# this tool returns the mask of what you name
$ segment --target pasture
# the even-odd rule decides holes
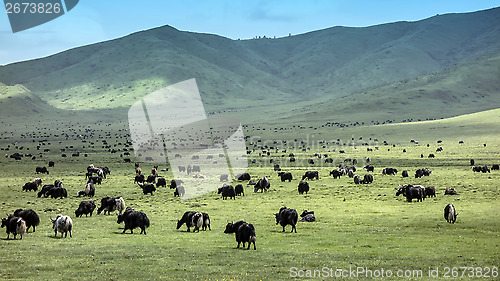
[[[249,155],[249,172],[254,181],[267,175],[272,185],[267,193],[256,193],[244,182],[245,196],[223,201],[216,191],[185,201],[173,196],[173,189],[161,187],[152,195],[143,195],[141,190],[134,182],[134,159],[132,151],[132,163],[124,163],[122,155],[128,128],[122,124],[109,125],[102,123],[72,127],[69,121],[56,129],[50,126],[37,130],[34,125],[16,126],[10,135],[3,131],[0,147],[6,155],[16,152],[38,154],[37,146],[42,139],[49,151],[32,161],[28,156],[18,161],[3,156],[0,160],[0,214],[12,213],[16,208],[31,208],[39,214],[41,222],[34,234],[32,230],[21,240],[6,239],[5,228],[0,232],[0,280],[278,280],[291,279],[292,271],[303,270],[347,270],[361,268],[380,270],[422,272],[410,280],[428,280],[428,270],[438,268],[441,280],[446,267],[499,267],[500,239],[499,196],[500,170],[489,173],[472,173],[469,160],[473,157],[478,165],[500,164],[500,147],[495,131],[482,134],[469,133],[460,137],[466,142],[459,145],[456,135],[425,133],[415,145],[405,133],[412,130],[390,126],[369,127],[367,136],[378,139],[367,146],[330,144],[325,147],[315,146],[311,149],[290,148],[274,150],[267,156],[257,149]],[[84,189],[86,167],[90,164],[109,167],[111,175],[96,187],[95,204],[99,207],[101,198],[108,196],[122,196],[128,206],[147,214],[151,222],[146,235],[139,235],[140,229],[135,229],[134,234],[122,234],[124,224],[117,224],[116,214],[76,218],[74,214],[80,201],[89,199],[76,197],[77,191]],[[356,175],[367,175],[362,159],[369,157],[374,168],[374,183],[356,185],[347,175],[335,180],[328,174],[333,168],[326,165],[323,158],[313,157],[314,153],[327,154],[338,163],[346,158],[359,159]],[[237,249],[234,234],[223,234],[226,223],[244,220],[256,226],[257,250]],[[314,211],[317,221],[297,223],[297,233],[290,233],[290,225],[283,234],[281,226],[275,224],[274,214],[283,206],[296,209],[299,214],[305,209]],[[68,199],[37,198],[36,192],[23,192],[22,185],[40,176],[46,185],[60,179],[68,191]],[[185,225],[176,231],[176,223],[187,210],[207,212],[211,219],[211,231],[187,232]],[[406,202],[404,197],[394,195],[399,184],[435,185],[437,196],[420,202]],[[71,216],[74,225],[73,238],[55,237],[50,220],[59,213]],[[309,180],[311,191],[306,195],[298,195],[297,188],[300,177],[308,170],[319,170],[320,180]],[[294,176],[294,180],[282,183],[270,163],[271,158]],[[459,213],[456,224],[448,224],[442,215],[446,204],[453,204]],[[355,134],[358,141],[362,128],[330,132],[331,140],[336,133],[348,143]],[[50,174],[35,175],[35,166],[47,166],[48,161],[55,161],[55,167],[49,168]],[[426,167],[433,171],[429,177],[414,178],[414,170]],[[385,166],[399,169],[396,176],[382,175],[381,171]],[[446,187],[458,190],[459,196],[444,196]],[[141,163],[144,174],[148,174],[153,164]],[[429,129],[432,125],[412,124],[420,130]],[[288,153],[295,153],[296,162],[288,163]],[[169,172],[159,172],[170,181],[173,175]],[[403,170],[409,170],[410,178],[400,177]],[[72,151],[80,151],[80,157],[71,157]],[[315,159],[315,165],[306,164],[309,158]],[[367,279],[364,274],[352,279]],[[65,149],[66,157],[61,157],[61,149]],[[382,142],[385,138],[390,140],[386,146]],[[114,148],[120,151],[113,153],[107,151]],[[436,154],[435,158],[427,158],[430,153]],[[443,152],[435,151],[442,146]],[[255,147],[247,143],[250,150]],[[389,280],[401,279],[393,276]]]

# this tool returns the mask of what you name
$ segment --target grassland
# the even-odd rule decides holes
[[[245,196],[232,200],[223,200],[215,193],[184,201],[174,197],[170,189],[161,188],[152,196],[143,194],[133,182],[134,167],[120,157],[127,139],[127,124],[97,122],[93,124],[67,119],[56,126],[41,122],[3,129],[0,147],[8,154],[20,151],[38,156],[37,145],[42,139],[50,151],[34,160],[25,157],[20,161],[2,157],[0,174],[1,214],[10,213],[19,208],[32,208],[41,216],[41,224],[35,233],[29,232],[22,240],[0,239],[0,279],[7,280],[278,280],[290,279],[290,268],[317,270],[328,268],[348,270],[357,266],[374,270],[422,270],[423,278],[408,278],[416,280],[428,280],[428,269],[438,267],[442,278],[444,267],[498,267],[500,247],[498,205],[500,172],[472,173],[468,159],[474,158],[478,165],[500,164],[500,145],[497,141],[499,111],[491,111],[448,119],[414,123],[342,128],[313,128],[299,129],[275,138],[294,142],[292,137],[306,133],[320,141],[340,138],[343,143],[371,139],[369,152],[361,145],[338,146],[332,142],[324,148],[309,141],[310,150],[304,152],[299,148],[288,147],[286,152],[272,152],[270,156],[259,156],[259,150],[250,154],[249,172],[254,180],[267,175],[272,183],[268,193],[254,193],[253,188],[245,186]],[[147,214],[152,222],[147,235],[121,233],[124,225],[117,225],[115,215],[95,215],[91,217],[75,218],[74,212],[82,198],[76,198],[76,192],[83,189],[85,169],[89,163],[110,168],[111,174],[96,191],[95,202],[106,196],[122,196],[128,205]],[[370,157],[375,168],[373,185],[355,185],[348,176],[335,180],[328,176],[329,170],[318,158],[315,165],[303,164],[315,153],[325,153],[335,159]],[[45,166],[50,159],[56,162],[49,175],[41,176],[45,184],[60,179],[69,192],[68,199],[37,198],[35,193],[21,191],[22,184],[36,177],[35,166]],[[298,223],[297,233],[283,232],[274,223],[274,214],[283,205],[298,210],[314,210],[317,218],[315,223]],[[257,234],[257,251],[237,249],[234,236],[222,233],[226,222],[241,220],[253,223]],[[187,234],[185,227],[175,231],[176,222],[186,210],[198,210],[210,213],[213,230]],[[405,183],[437,186],[437,197],[411,203],[395,195],[395,187]],[[73,216],[74,227],[73,238],[54,238],[50,220],[57,212]],[[433,171],[432,176],[419,179],[381,175],[382,167],[396,167],[400,171],[428,167]],[[320,170],[320,179],[311,181],[311,191],[306,195],[297,194],[298,178],[307,170]],[[271,157],[293,174],[295,179],[291,182],[281,183],[269,163]],[[443,217],[444,205],[454,204],[459,214],[456,224],[448,224]],[[247,127],[246,135],[272,141],[273,129],[258,130]],[[61,158],[60,148],[68,153],[79,151],[89,156]],[[445,187],[454,187],[460,196],[443,196]],[[103,140],[120,151],[113,154],[101,146]],[[293,151],[298,161],[287,166],[286,156]],[[420,158],[430,153],[437,154],[435,159]],[[360,162],[357,173],[365,175]],[[162,172],[167,179],[173,178],[169,172]],[[444,147],[442,152],[434,152],[438,146]],[[418,139],[419,145],[411,143],[410,139]],[[84,142],[78,135],[88,135]],[[151,165],[142,164],[146,172]],[[53,212],[44,212],[48,209],[59,209]]]
[[[360,268],[421,273],[406,280],[429,280],[428,270],[438,268],[442,280],[445,267],[498,267],[500,248],[499,188],[500,172],[472,173],[469,159],[475,159],[477,165],[500,164],[499,53],[498,9],[462,15],[444,15],[413,23],[397,23],[365,28],[333,28],[285,38],[254,40],[231,40],[214,35],[183,32],[167,26],[137,33],[118,39],[70,50],[45,58],[0,67],[0,151],[8,156],[0,158],[0,213],[11,213],[18,208],[32,208],[41,216],[41,226],[20,240],[0,238],[0,280],[291,280],[291,270],[347,270]],[[126,112],[132,103],[155,90],[194,77],[197,81],[205,108],[211,115],[235,117],[241,121],[250,151],[248,171],[254,180],[266,175],[272,183],[267,193],[254,193],[252,186],[245,186],[245,197],[224,201],[214,192],[189,200],[174,199],[172,189],[161,188],[152,196],[144,194],[133,182],[135,160],[131,146]],[[116,224],[116,215],[96,215],[75,219],[74,212],[82,198],[76,198],[76,192],[84,188],[86,167],[90,164],[110,167],[111,175],[96,189],[96,204],[105,196],[123,196],[127,205],[147,214],[152,223],[146,235],[122,233],[123,225]],[[331,168],[313,154],[327,154],[338,164],[348,158],[359,160],[357,173],[364,175],[365,158],[370,157],[375,168],[373,184],[355,185],[349,177],[334,180],[328,175]],[[305,209],[315,211],[317,222],[297,224],[298,233],[282,232],[272,215],[285,205],[300,212]],[[237,249],[234,235],[223,234],[226,222],[244,220],[256,226],[257,251]],[[47,184],[62,179],[70,197],[62,199],[37,198],[36,193],[21,191],[22,185],[38,176]],[[210,213],[213,230],[194,233],[174,229],[177,221],[187,209]],[[395,195],[395,188],[406,183],[436,186],[438,197],[410,203]],[[74,217],[73,238],[54,237],[50,221],[58,212]],[[310,182],[311,190],[307,195],[298,195],[297,188],[299,178],[306,170],[319,170],[321,179]],[[295,176],[292,182],[280,182],[270,163],[271,159]],[[448,224],[443,217],[444,207],[451,202],[459,213],[456,224]],[[384,166],[410,171],[410,178],[381,175]],[[47,166],[48,160],[56,163],[49,175],[35,175],[35,166]],[[424,167],[433,170],[432,176],[419,179],[411,177],[416,169]],[[17,161],[7,157],[16,152],[33,155]],[[453,187],[461,195],[445,197],[444,189]],[[288,162],[288,153],[295,153],[296,162]],[[173,176],[171,172],[160,172],[169,181]],[[266,145],[279,149],[265,149],[269,156],[259,147]],[[153,165],[141,163],[144,172]],[[316,165],[306,164],[313,157]],[[361,275],[350,279],[368,279]],[[133,163],[123,163],[129,156]]]

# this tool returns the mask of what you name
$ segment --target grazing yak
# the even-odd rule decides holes
[[[36,171],[37,175],[39,173],[44,173],[49,174],[49,172],[46,167],[36,167]]]
[[[360,176],[356,174],[356,175],[353,176],[353,179],[355,184],[359,184],[362,183],[361,177]]]
[[[63,182],[59,180],[55,180],[54,182],[54,186],[57,187],[63,187]]]
[[[176,196],[183,197],[185,194],[185,188],[181,185],[177,185],[175,188],[174,194],[174,198]]]
[[[241,173],[243,174],[238,174],[236,175],[236,179],[239,181],[246,181],[251,179],[251,177],[249,173]]]
[[[409,177],[408,171],[407,170],[403,170],[405,171],[402,171],[402,177]]]
[[[142,174],[138,174],[140,175],[136,175],[134,179],[134,183],[144,183],[145,181],[145,176]]]
[[[195,172],[199,172],[197,173],[201,172],[201,167],[198,165],[193,165],[192,170],[193,174]]]
[[[97,184],[101,185],[102,181],[102,177],[98,176],[93,176],[89,177],[87,182],[89,183],[90,182],[94,183],[92,184]]]
[[[143,194],[145,195],[149,193],[152,195],[153,195],[153,192],[156,191],[154,184],[146,184],[138,183],[138,185],[141,189],[142,187]]]
[[[61,233],[61,237],[62,237],[64,233],[64,237],[67,237],[67,233],[69,232],[71,238],[72,236],[72,229],[73,225],[72,220],[69,216],[64,216],[60,214],[59,213],[55,219],[50,218],[53,224],[53,228],[55,233],[56,238],[57,236],[57,232]]]
[[[283,228],[283,233],[285,230],[285,226],[287,225],[291,225],[292,227],[291,232],[295,231],[295,233],[297,233],[296,228],[296,224],[298,220],[298,214],[296,210],[287,208],[285,206],[280,209],[279,213],[274,213],[276,220],[276,225],[280,224]]]
[[[422,201],[424,197],[424,189],[421,185],[417,185],[413,186],[413,185],[408,184],[406,185],[400,185],[396,194],[397,197],[401,194],[406,197],[407,201],[408,202],[412,202],[412,199],[417,199],[417,202],[422,202]]]
[[[303,175],[301,180],[302,180],[306,179],[311,180],[315,178],[318,180],[319,178],[319,172],[317,171],[308,171]]]
[[[95,188],[94,184],[90,182],[91,183],[87,183],[85,190],[79,191],[78,190],[77,197],[84,196],[92,197],[95,196]]]
[[[22,190],[25,191],[37,191],[38,189],[38,187],[40,187],[42,183],[42,180],[39,178],[35,178],[33,181],[29,182],[28,182],[23,186]]]
[[[8,215],[8,217],[6,218],[2,218],[2,222],[1,227],[6,227],[6,233],[8,234],[7,239],[9,239],[10,233],[13,233],[14,237],[14,239],[16,239],[16,235],[20,235],[21,237],[20,240],[26,232],[26,222],[20,217],[19,217],[12,215]]]
[[[332,175],[334,179],[340,178],[342,175],[342,173],[338,170],[332,170],[330,173],[330,175]]]
[[[82,216],[84,213],[86,216],[87,217],[89,213],[92,218],[92,216],[93,212],[96,207],[95,203],[92,201],[81,201],[77,210],[75,210],[75,215],[77,218]]]
[[[281,182],[285,182],[287,179],[290,183],[292,179],[293,181],[293,177],[291,173],[289,172],[280,172],[279,171],[278,176],[280,176]]]
[[[37,195],[39,199],[43,194],[45,198],[46,197],[48,197],[44,195],[51,189],[56,187],[53,185],[44,185],[40,191],[39,191]]]
[[[500,170],[500,165],[498,164],[493,164],[491,168],[491,170]]]
[[[185,223],[187,227],[187,232],[190,232],[190,227],[192,227],[192,216],[198,212],[192,211],[186,211],[183,215],[181,219],[177,221],[177,225],[176,229],[178,229]]]
[[[447,221],[449,223],[455,223],[456,219],[456,218],[458,215],[456,211],[454,206],[451,204],[449,204],[445,207],[444,212],[444,217]]]
[[[396,168],[383,168],[382,173],[384,175],[396,175],[398,171]]]
[[[244,189],[242,184],[238,184],[234,187],[236,196],[244,196]]]
[[[348,170],[348,177],[350,178],[354,178],[355,174],[354,174],[353,170]]]
[[[55,198],[66,198],[67,196],[67,191],[65,188],[61,187],[57,187],[53,186],[55,187],[49,189],[44,195],[44,197],[48,197],[49,196],[54,199]]]
[[[303,194],[305,192],[307,194],[309,190],[309,183],[304,181],[300,181],[298,186],[298,190],[299,194]]]
[[[472,171],[475,172],[481,172],[482,171],[482,167],[478,166],[472,166]]]
[[[367,171],[368,172],[374,172],[374,166],[372,165],[367,165],[364,167]]]
[[[30,227],[33,227],[33,232],[35,232],[35,227],[39,225],[40,223],[40,219],[38,215],[34,210],[30,209],[19,209],[15,210],[14,215],[16,217],[20,217],[25,221],[26,225],[26,232],[28,231]]]
[[[155,175],[149,175],[146,180],[147,183],[155,184],[156,182],[156,180],[157,176]]]
[[[490,173],[490,169],[486,166],[488,165],[484,165],[481,169],[482,174],[483,173],[487,173],[486,172]]]
[[[156,188],[159,188],[161,186],[165,187],[167,186],[167,182],[165,178],[161,177],[158,177],[157,180],[156,184]]]
[[[262,193],[263,192],[268,190],[270,186],[270,183],[267,177],[263,177],[255,184],[254,188],[254,192],[258,192],[259,188],[260,189]]]
[[[95,188],[93,183],[88,183],[84,191],[86,196],[90,197],[94,197],[95,195]]]
[[[432,175],[432,171],[427,168],[423,168],[421,169],[417,169],[415,173],[415,178],[421,178],[423,176],[430,176],[431,173]]]
[[[435,191],[435,187],[433,186],[427,186],[426,188],[425,186],[424,198],[427,197],[436,197]]]
[[[139,212],[134,210],[130,207],[127,207],[124,213],[119,215],[118,214],[117,223],[119,224],[124,221],[124,229],[122,233],[125,233],[127,229],[130,229],[132,235],[133,233],[133,229],[137,228],[137,227],[141,228],[141,232],[140,234],[144,233],[145,236],[146,234],[146,228],[150,226],[150,222],[147,216],[144,212]]]
[[[230,180],[228,178],[230,177],[226,174],[222,174],[220,177],[220,182],[226,182]]]
[[[105,215],[107,211],[109,215],[111,211],[118,211],[120,215],[121,214],[125,208],[125,203],[123,198],[121,197],[105,197],[101,199],[101,207],[98,208],[97,213],[98,215],[102,213],[104,210]]]
[[[222,194],[222,199],[225,200],[229,197],[235,199],[236,195],[234,187],[230,185],[224,184],[222,187],[218,188],[218,194]]]
[[[314,211],[310,211],[304,210],[300,216],[301,218],[302,219],[298,221],[300,222],[312,222],[316,221],[314,213]]]
[[[178,180],[172,179],[169,186],[170,189],[175,189],[177,186],[183,184],[181,183],[185,183],[181,180]]]
[[[363,179],[362,182],[364,184],[368,184],[373,182],[373,175],[369,174],[365,174]]]
[[[245,247],[245,243],[248,243],[247,251],[248,250],[253,242],[254,250],[256,250],[256,244],[255,246],[256,238],[255,229],[253,225],[245,222],[243,221],[239,221],[235,223],[228,223],[224,232],[224,233],[228,234],[229,233],[235,233],[236,240],[238,244],[237,247],[238,249],[240,245],[240,243],[243,243],[243,247]]]

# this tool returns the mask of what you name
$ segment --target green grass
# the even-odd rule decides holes
[[[498,110],[486,112],[449,119],[417,123],[334,129],[325,136],[332,138],[335,134],[347,143],[353,135],[378,138],[381,142],[387,138],[391,145],[373,144],[371,153],[361,146],[337,146],[331,143],[327,148],[318,147],[306,152],[296,149],[263,157],[254,152],[249,156],[257,161],[248,170],[253,179],[269,175],[272,189],[266,193],[254,193],[252,187],[245,187],[245,196],[232,200],[223,200],[215,193],[184,201],[173,197],[173,190],[161,188],[152,196],[143,194],[133,182],[134,170],[133,164],[124,163],[119,155],[106,152],[99,140],[105,139],[113,147],[123,149],[124,139],[116,138],[115,134],[126,136],[126,124],[89,123],[82,120],[66,120],[57,127],[34,123],[14,126],[12,135],[2,132],[0,148],[10,147],[9,154],[16,151],[15,146],[24,146],[22,153],[36,153],[37,140],[48,139],[50,151],[37,160],[1,158],[0,182],[1,214],[10,213],[19,208],[32,208],[41,216],[41,223],[36,232],[26,234],[22,240],[5,240],[6,235],[0,238],[0,279],[7,280],[144,280],[290,280],[290,268],[320,270],[324,267],[347,270],[351,267],[366,267],[372,270],[422,270],[425,278],[430,267],[439,267],[441,272],[447,266],[498,267],[500,239],[498,232],[500,220],[495,214],[500,211],[498,202],[500,173],[472,173],[468,161],[473,157],[478,165],[500,163],[500,144],[494,141],[499,133],[491,130],[497,122]],[[111,174],[96,191],[95,203],[105,196],[122,196],[128,206],[146,213],[152,222],[147,235],[140,235],[137,229],[131,234],[121,234],[123,226],[116,223],[116,215],[95,215],[76,219],[74,212],[82,198],[76,198],[76,192],[83,189],[85,168],[91,163],[111,168]],[[295,179],[290,183],[281,183],[269,163],[269,159],[282,162],[290,152],[296,153],[297,163],[303,163],[315,153],[326,153],[334,159],[371,157],[375,169],[373,185],[355,185],[348,176],[335,180],[327,176],[331,167],[291,165],[284,169],[293,173]],[[45,183],[62,179],[70,197],[63,199],[37,198],[35,193],[21,191],[22,185],[37,176],[34,172],[35,166],[45,166],[50,159],[56,161],[56,167],[50,169],[50,175],[41,176]],[[317,223],[298,223],[297,233],[283,232],[280,226],[275,226],[274,214],[283,205],[301,211],[305,209],[315,211]],[[237,249],[234,235],[223,234],[225,223],[241,219],[254,224],[257,235],[257,251]],[[176,222],[186,210],[198,210],[210,213],[213,230],[187,234],[185,226],[175,231]],[[395,196],[395,187],[405,183],[437,186],[437,197],[420,202],[407,203],[404,198]],[[55,238],[49,219],[58,213],[71,215],[74,223],[73,238]],[[309,195],[298,195],[297,190],[298,178],[307,170],[320,170],[320,180],[310,181],[311,189]],[[448,224],[443,217],[444,206],[449,203],[454,204],[459,214],[456,224]],[[380,171],[384,166],[410,171],[410,178],[404,179],[400,176],[383,176]],[[419,179],[412,178],[414,169],[428,167],[433,171],[432,176]],[[60,148],[65,148],[68,155],[73,151],[86,152],[88,156],[61,158]],[[94,130],[93,137],[83,142],[78,136],[85,128]],[[317,134],[316,140],[324,139],[313,129],[296,130],[289,135],[307,133]],[[460,196],[443,196],[445,187],[454,187]],[[430,153],[437,154],[435,159],[420,158]],[[432,127],[448,127],[438,134]],[[36,132],[28,137],[20,136],[25,132]],[[149,171],[150,165],[142,164],[143,171]],[[413,138],[419,141],[418,146],[408,141]],[[443,152],[434,152],[438,146],[443,146]],[[56,212],[43,212],[47,209],[61,209]],[[169,181],[172,174],[163,172]],[[458,144],[458,136],[466,142]],[[248,130],[247,136],[258,132]],[[366,172],[359,168],[360,176]]]

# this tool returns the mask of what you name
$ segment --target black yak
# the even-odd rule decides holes
[[[254,226],[243,221],[239,221],[235,223],[228,223],[224,232],[224,233],[228,234],[229,233],[235,233],[236,240],[238,243],[237,248],[239,248],[241,242],[242,244],[243,242],[243,247],[245,247],[245,243],[248,243],[247,251],[249,249],[252,243],[253,243],[254,247],[254,250],[256,250],[256,244],[255,246],[256,238],[255,230]]]
[[[124,227],[123,234],[128,229],[130,229],[132,235],[133,233],[133,229],[137,228],[137,227],[141,228],[141,232],[140,234],[144,233],[145,236],[146,234],[146,228],[150,226],[150,222],[147,216],[144,212],[140,212],[136,211],[129,207],[127,207],[127,208],[123,214],[118,215],[117,223],[119,223],[124,222],[125,226]]]
[[[81,201],[77,210],[75,210],[75,215],[77,218],[82,216],[84,213],[87,217],[89,213],[91,217],[93,213],[93,212],[96,207],[95,203],[92,201]]]
[[[295,231],[295,233],[297,233],[296,228],[296,224],[298,220],[298,215],[296,211],[297,210],[286,208],[287,207],[282,207],[279,212],[274,214],[276,219],[276,225],[279,224],[283,227],[283,232],[285,231],[285,227],[286,225],[290,225],[293,227],[292,228],[291,232]]]
[[[26,233],[32,225],[33,228],[33,232],[35,232],[35,227],[39,225],[40,223],[40,219],[38,215],[34,210],[30,209],[18,209],[14,211],[14,216],[23,218],[23,219],[26,223],[26,228],[27,226]]]
[[[177,221],[177,225],[176,229],[178,229],[185,223],[187,227],[187,232],[190,232],[190,227],[192,227],[192,218],[195,213],[198,213],[194,211],[186,211],[183,215],[181,219]]]

